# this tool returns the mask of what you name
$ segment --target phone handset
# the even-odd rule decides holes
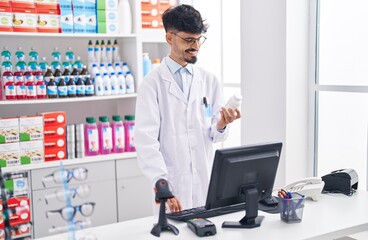
[[[284,190],[290,192],[297,192],[301,194],[305,195],[306,198],[310,198],[315,201],[319,201],[318,200],[325,184],[320,177],[312,177],[308,178],[305,178],[290,184],[284,187]]]

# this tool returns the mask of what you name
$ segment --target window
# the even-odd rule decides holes
[[[359,189],[367,189],[368,117],[368,31],[367,25],[368,19],[368,1],[364,0],[315,0],[316,21],[317,25],[315,51],[316,55],[314,73],[314,83],[312,89],[315,102],[314,150],[315,162],[315,174],[321,176],[333,170],[345,168],[353,168],[359,175]]]

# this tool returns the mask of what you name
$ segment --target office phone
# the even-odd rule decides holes
[[[300,180],[292,183],[285,186],[283,189],[288,192],[297,192],[303,195],[307,198],[311,198],[314,201],[318,201],[325,184],[324,180],[323,182],[321,178],[322,177],[312,177],[303,179]]]

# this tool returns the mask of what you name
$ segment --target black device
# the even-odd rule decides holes
[[[203,218],[194,218],[196,219],[191,219],[187,221],[187,224],[190,229],[198,236],[200,237],[207,236],[215,235],[217,233],[215,224],[208,220]]]
[[[160,204],[159,218],[158,223],[154,225],[153,229],[151,230],[151,234],[159,238],[161,231],[170,231],[177,235],[179,234],[179,230],[174,226],[173,225],[168,223],[167,220],[165,209],[165,204],[167,200],[174,197],[169,188],[168,182],[164,179],[160,179],[156,182],[155,187],[155,193],[156,191],[155,201]]]
[[[246,209],[246,216],[238,222],[224,222],[223,227],[248,228],[259,227],[263,217],[258,217],[258,201],[264,200],[263,202],[272,202],[273,207],[277,207],[277,201],[268,201],[264,199],[272,199],[272,192],[282,147],[282,143],[270,143],[266,144],[262,144],[243,146],[232,148],[227,148],[216,150],[208,192],[205,207],[184,210],[181,212],[168,214],[168,218],[184,221],[193,218],[207,218]]]
[[[341,169],[332,172],[322,177],[322,179],[325,183],[322,193],[342,193],[346,195],[351,195],[357,190],[358,186],[358,176],[354,169]]]

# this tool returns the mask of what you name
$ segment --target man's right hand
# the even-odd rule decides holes
[[[166,203],[168,206],[171,212],[177,212],[182,211],[182,207],[178,198],[175,197],[173,198],[168,199]]]

